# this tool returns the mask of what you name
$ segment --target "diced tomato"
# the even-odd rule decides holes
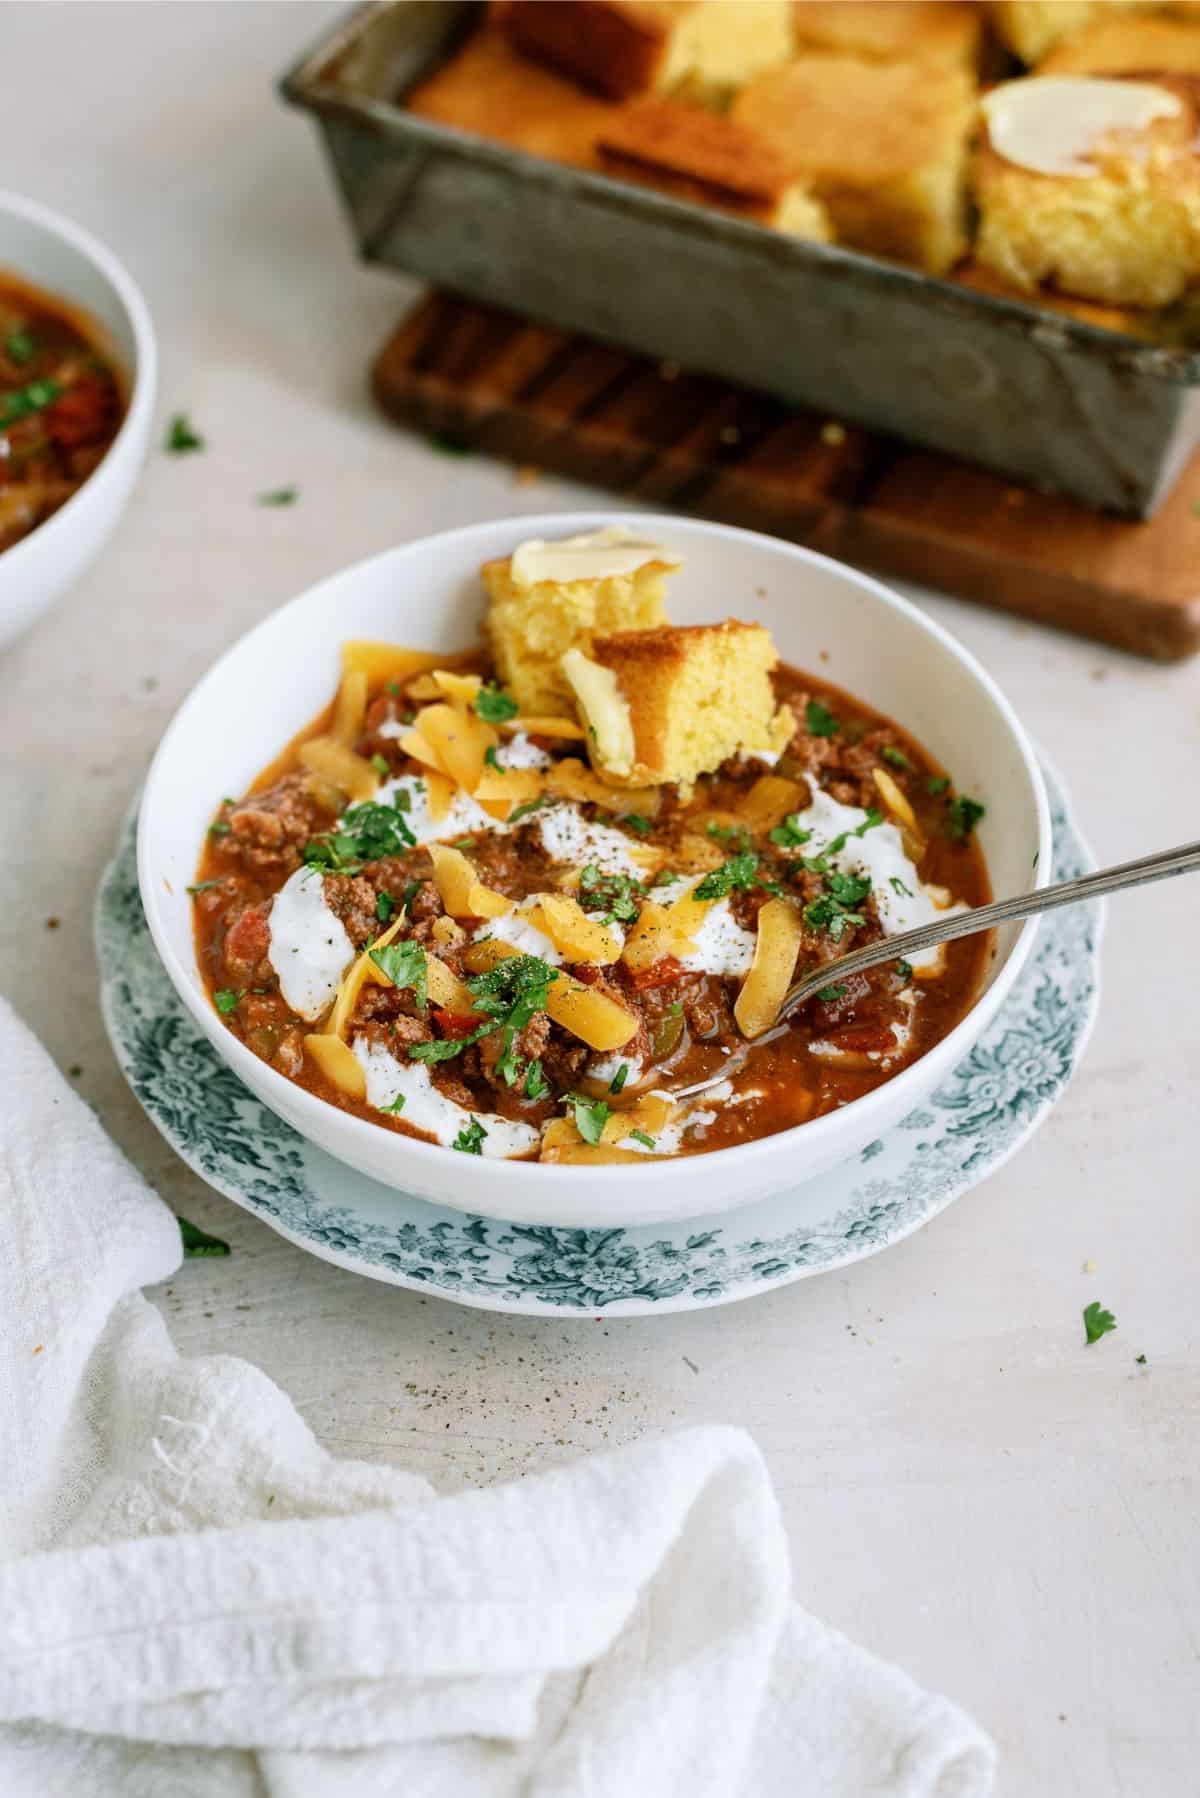
[[[680,978],[684,970],[679,960],[672,956],[664,956],[645,969],[630,972],[629,977],[634,990],[645,990],[671,984]]]
[[[443,1037],[458,1040],[471,1034],[484,1020],[482,1014],[471,1013],[465,1014],[456,1014],[443,1009],[435,1009],[435,1017],[439,1028]]]
[[[71,448],[94,442],[106,434],[113,398],[112,386],[95,372],[83,373],[46,412],[46,429],[52,440],[62,447]]]
[[[267,905],[248,907],[227,929],[224,946],[224,961],[231,974],[243,978],[247,977],[268,952],[270,941]]]

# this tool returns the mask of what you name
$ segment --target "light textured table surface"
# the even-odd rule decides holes
[[[206,454],[169,459],[156,447],[125,523],[89,578],[0,662],[0,984],[167,1201],[233,1243],[231,1259],[189,1263],[157,1297],[183,1353],[231,1350],[265,1367],[333,1451],[406,1465],[448,1490],[551,1465],[610,1442],[703,1420],[744,1423],[767,1454],[791,1534],[799,1600],[973,1711],[1000,1741],[1004,1798],[1179,1798],[1200,1792],[1200,1597],[1196,1548],[1200,1009],[1194,948],[1197,887],[1182,881],[1116,900],[1105,947],[1102,1019],[1079,1078],[1039,1135],[1004,1170],[913,1238],[873,1260],[729,1310],[618,1322],[491,1317],[377,1285],[309,1258],[191,1177],[144,1119],[117,1072],[99,1020],[90,919],[94,890],[128,802],[171,712],[212,659],[251,624],[318,577],[397,541],[478,518],[591,503],[596,495],[553,480],[524,488],[499,464],[442,457],[381,422],[365,393],[365,365],[411,295],[395,277],[357,267],[310,122],[282,108],[271,83],[330,15],[325,5],[5,6],[4,183],[71,213],[113,245],[143,284],[162,343],[161,415],[186,407],[209,442]],[[1199,834],[1200,671],[1149,666],[937,597],[928,608],[983,658],[1065,775],[1097,854],[1112,861]],[[1080,1310],[1095,1297],[1116,1312],[1118,1331],[1085,1349]],[[254,494],[293,481],[302,491],[293,509],[259,509]]]

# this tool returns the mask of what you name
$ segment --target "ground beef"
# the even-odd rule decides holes
[[[306,775],[298,773],[285,776],[271,788],[242,800],[225,814],[231,833],[222,840],[227,850],[237,854],[246,867],[286,875],[300,865],[302,846],[332,822],[329,815],[308,790]]]
[[[231,915],[223,945],[223,961],[231,982],[240,987],[266,983],[275,977],[266,958],[270,943],[269,915],[270,901],[246,907]]]
[[[363,876],[330,875],[324,879],[325,898],[329,907],[342,922],[357,951],[380,933],[382,927],[377,914],[377,891],[371,881]]]
[[[511,835],[482,837],[466,851],[484,883],[508,896],[520,899],[551,886],[550,871],[552,864],[543,847],[538,829],[534,826],[521,826]]]
[[[404,1059],[404,1050],[409,1045],[429,1039],[431,1033],[427,1025],[419,1018],[400,1012],[373,1012],[364,1019],[361,1005],[355,1016],[354,1030],[356,1035],[361,1035],[371,1044],[388,1050],[399,1058]],[[389,989],[376,988],[368,990],[386,994]]]
[[[517,1033],[512,1050],[522,1063],[542,1058],[550,1039],[551,1021],[545,1013],[539,1012]],[[500,1089],[508,1087],[503,1075],[497,1071],[497,1063],[503,1052],[505,1033],[501,1030],[482,1038],[476,1046],[477,1065],[480,1077],[490,1085]]]
[[[413,990],[369,982],[363,985],[354,1013],[355,1028],[374,1022],[379,1022],[390,1028],[393,1024],[399,1026],[398,1034],[403,1042],[425,1040],[433,1034],[432,1030],[418,1014]],[[415,1032],[408,1029],[410,1023],[416,1026]]]

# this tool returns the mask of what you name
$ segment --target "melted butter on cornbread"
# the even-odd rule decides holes
[[[991,147],[1007,161],[1032,172],[1052,176],[1084,177],[1096,174],[1094,154],[1111,132],[1141,132],[1158,120],[1179,117],[1183,104],[1176,94],[1152,83],[1082,76],[1027,77],[1000,84],[982,99]]]
[[[545,582],[569,584],[581,581],[597,581],[633,574],[649,564],[675,569],[682,565],[680,556],[663,546],[642,538],[621,526],[612,526],[551,542],[534,538],[518,546],[511,559],[511,576],[514,586],[524,589]]]

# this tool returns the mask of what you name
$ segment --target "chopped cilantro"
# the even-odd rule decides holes
[[[366,864],[398,854],[416,845],[416,840],[403,815],[410,797],[404,789],[396,789],[391,805],[368,801],[351,807],[343,815],[336,829],[310,841],[304,848],[303,859],[308,866],[324,873],[356,874]]]
[[[386,924],[390,921],[396,908],[396,903],[392,895],[385,890],[381,890],[377,895],[375,912],[376,918],[380,923]]]
[[[33,358],[37,347],[33,336],[26,329],[19,327],[10,331],[5,340],[4,347],[8,359],[17,366],[22,366]]]
[[[231,827],[227,821],[223,820],[217,820],[207,828],[209,837],[222,837],[230,833]]]
[[[810,735],[826,738],[836,735],[840,728],[840,721],[834,714],[818,701],[809,699],[806,708],[806,726]]]
[[[209,879],[187,886],[187,892],[192,895],[199,894],[222,885],[223,881],[219,879]]]
[[[525,1064],[512,1052],[517,1035],[537,1012],[545,1010],[549,984],[557,978],[557,971],[535,956],[522,955],[503,959],[491,969],[466,981],[475,1009],[485,1020],[466,1036],[410,1045],[410,1058],[436,1063],[455,1057],[472,1044],[498,1031],[503,1031],[502,1051],[496,1067],[511,1087],[527,1072]]]
[[[894,893],[898,896],[909,897],[914,897],[911,889],[905,884],[903,880],[896,876],[892,876],[888,879]]]
[[[402,690],[398,682],[392,681],[386,683],[386,691],[394,697],[401,697]]]
[[[946,792],[950,784],[949,778],[943,775],[929,775],[926,780],[926,790],[932,796],[938,796]]]
[[[717,840],[735,847],[738,852],[745,852],[750,846],[750,834],[744,826],[736,825],[724,825],[711,819],[706,826],[707,834]]]
[[[1145,1365],[1147,1362],[1147,1356],[1143,1353],[1134,1357],[1138,1365]]]
[[[892,766],[900,770],[911,771],[912,764],[909,758],[898,748],[889,745],[881,748],[880,752],[881,758]]]
[[[470,1122],[462,1128],[452,1144],[453,1148],[461,1152],[478,1156],[482,1154],[482,1145],[488,1134],[478,1118],[474,1117]]]
[[[746,889],[754,883],[757,867],[757,856],[751,852],[744,852],[726,861],[721,867],[704,876],[694,889],[694,897],[700,900],[712,900],[727,896],[736,889]]]
[[[986,809],[983,804],[969,797],[961,795],[948,802],[946,828],[946,833],[953,841],[964,842],[968,840],[977,824],[985,815]]]
[[[869,896],[871,889],[871,881],[869,876],[844,873],[839,871],[834,871],[828,876],[826,884],[829,893],[839,906],[852,907],[860,903]]]
[[[599,1143],[610,1114],[610,1108],[606,1100],[591,1101],[578,1095],[570,1095],[566,1102],[571,1106],[576,1127],[584,1141],[593,1145]]]
[[[230,989],[221,989],[214,992],[213,996],[215,1005],[219,1013],[223,1015],[228,1015],[235,1011],[241,1000],[245,995],[244,991],[236,992]]]
[[[584,909],[601,913],[600,923],[607,924],[615,922],[632,923],[639,917],[638,897],[645,897],[645,888],[633,877],[622,874],[603,874],[596,864],[588,863],[580,873],[579,902]]]
[[[652,820],[640,814],[630,813],[620,817],[617,821],[640,836],[646,836],[653,829]]]
[[[653,1151],[656,1147],[656,1143],[655,1139],[639,1129],[635,1129],[630,1132],[631,1139],[638,1142],[646,1148]]]
[[[532,1101],[537,1101],[545,1097],[550,1091],[550,1085],[544,1076],[540,1059],[536,1059],[530,1062],[525,1076],[524,1089],[526,1098]]]
[[[519,707],[516,700],[494,683],[484,683],[476,694],[473,703],[475,711],[486,723],[497,724],[510,720],[518,715]]]
[[[412,988],[418,1008],[424,1009],[427,1001],[427,985],[428,971],[425,951],[419,944],[409,941],[391,943],[369,951],[370,959],[385,975],[393,986],[401,989]]]
[[[812,830],[802,828],[799,824],[800,813],[795,812],[788,815],[781,824],[771,829],[768,834],[770,842],[788,848],[798,848],[807,843],[812,835]]]
[[[619,1094],[625,1086],[628,1076],[630,1063],[623,1061],[610,1083],[609,1090],[612,1095]]]
[[[406,1097],[402,1092],[396,1094],[392,1101],[378,1108],[383,1112],[397,1116],[404,1108],[406,1101]]]
[[[845,996],[848,991],[848,987],[844,982],[836,985],[820,989],[815,996],[818,1000],[824,1003],[833,1003]]]
[[[509,815],[508,822],[512,824],[556,802],[555,796],[550,794],[542,794],[515,807]]]
[[[905,984],[910,984],[914,976],[914,969],[908,961],[897,957],[896,964],[896,971],[898,975]]]
[[[499,760],[497,750],[494,745],[490,745],[485,749],[484,765],[503,773],[502,765]]]
[[[231,1251],[227,1242],[200,1229],[182,1216],[177,1216],[176,1220],[180,1228],[185,1258],[206,1258],[228,1256]]]
[[[1102,1308],[1098,1301],[1093,1301],[1082,1312],[1086,1336],[1086,1345],[1090,1345],[1097,1341],[1105,1334],[1117,1328],[1116,1319],[1110,1311]]]
[[[397,787],[392,794],[392,804],[397,811],[407,812],[411,810],[412,801],[410,791],[406,788]],[[423,788],[423,783],[419,783]]]
[[[380,776],[385,779],[389,777],[391,772],[390,765],[385,757],[379,753],[373,753],[370,758],[371,765]],[[407,791],[404,798],[408,798]]]
[[[656,888],[661,886],[674,884],[680,877],[675,871],[669,868],[663,868],[656,876],[652,884]]]
[[[414,879],[407,883],[402,900],[402,904],[406,910],[410,907],[420,890],[421,882]]]
[[[262,507],[285,507],[295,504],[298,498],[298,489],[293,484],[281,488],[260,492],[256,497],[256,504]]]
[[[0,397],[0,430],[52,405],[65,391],[63,384],[53,379],[43,379],[30,382],[23,388],[19,388]]]
[[[203,450],[206,446],[204,438],[195,431],[186,413],[177,413],[171,417],[165,440],[164,447],[168,453],[177,454]]]

